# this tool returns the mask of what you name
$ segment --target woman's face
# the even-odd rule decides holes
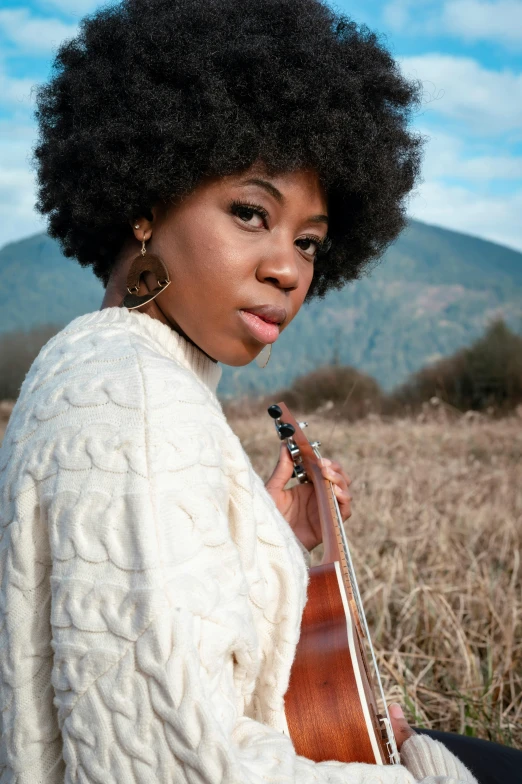
[[[174,205],[153,207],[153,221],[142,218],[133,221],[134,240],[129,249],[129,264],[140,249],[139,240],[150,235],[146,251],[159,255],[169,270],[171,284],[154,300],[140,310],[180,330],[214,360],[233,366],[242,366],[252,361],[267,343],[273,343],[300,310],[312,280],[315,255],[327,232],[327,207],[326,198],[315,172],[301,170],[268,177],[260,165],[240,174],[205,180],[189,195]],[[155,276],[149,272],[143,276],[139,295],[156,287]],[[251,314],[252,309],[265,311],[258,315]]]

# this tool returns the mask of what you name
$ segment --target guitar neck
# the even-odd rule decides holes
[[[353,605],[355,619],[360,637],[369,637],[362,603],[351,556],[337,500],[335,496],[332,483],[328,480],[323,480],[324,491],[329,507],[329,514],[324,520],[321,518],[323,541],[327,541],[329,546],[324,549],[322,564],[332,563],[339,560],[342,575],[348,594]],[[323,488],[315,486],[315,491],[320,493]],[[316,456],[320,457],[318,450],[314,449]]]

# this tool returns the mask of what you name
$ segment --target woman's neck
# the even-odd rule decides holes
[[[166,316],[155,299],[143,305],[139,310],[147,315],[164,323],[198,349],[213,362],[217,363],[217,360],[210,356],[193,341],[181,328],[178,324]],[[119,276],[116,270],[116,275],[112,276],[109,280],[101,305],[100,310],[110,307],[119,307],[125,295],[122,291],[121,270]],[[147,273],[145,273],[142,278],[149,292],[152,290],[147,284]],[[123,291],[126,291],[125,281]],[[153,277],[151,281],[153,284]]]

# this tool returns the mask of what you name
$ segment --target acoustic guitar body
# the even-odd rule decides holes
[[[350,606],[351,602],[343,581],[339,561],[310,568],[308,596],[302,619],[301,634],[291,672],[290,681],[285,697],[285,711],[289,732],[297,753],[318,762],[328,760],[382,764],[388,764],[390,759],[373,691],[365,653]]]

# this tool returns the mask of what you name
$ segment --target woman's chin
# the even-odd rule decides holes
[[[222,364],[227,365],[233,367],[243,367],[253,362],[257,355],[256,355],[245,358],[237,358],[233,360],[227,361],[221,360],[217,360]]]
[[[221,351],[217,358],[220,363],[233,367],[242,367],[247,365],[254,361],[264,347],[259,344],[256,346],[245,346],[235,350],[231,349],[230,351],[226,352]]]

